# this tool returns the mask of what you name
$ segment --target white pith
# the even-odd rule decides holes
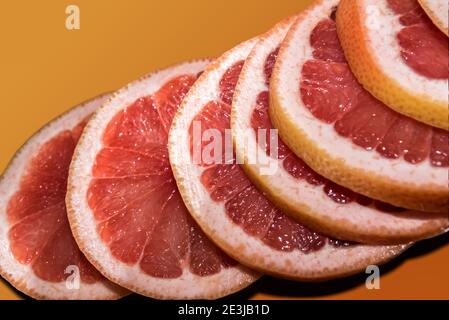
[[[437,167],[432,166],[429,159],[417,164],[411,164],[402,159],[387,159],[375,151],[368,151],[354,144],[350,139],[344,138],[337,133],[333,126],[325,123],[316,118],[302,102],[300,93],[301,71],[305,62],[313,58],[309,37],[312,31],[321,20],[329,17],[331,8],[339,2],[335,0],[330,1],[324,1],[322,5],[315,7],[305,20],[303,19],[294,25],[291,32],[291,37],[288,43],[284,43],[283,50],[278,58],[274,75],[278,84],[275,89],[279,98],[279,105],[283,112],[298,126],[308,139],[335,160],[343,160],[347,167],[362,170],[374,177],[387,178],[399,183],[417,187],[430,187],[440,190],[447,190],[447,168]],[[445,92],[447,93],[447,86]]]
[[[359,239],[382,239],[383,243],[389,243],[389,238],[396,239],[400,236],[416,240],[441,233],[448,227],[447,213],[441,215],[410,211],[399,214],[391,214],[382,212],[372,207],[363,206],[355,202],[347,204],[338,204],[326,195],[322,186],[314,186],[301,179],[297,179],[292,176],[284,169],[282,160],[275,159],[267,155],[262,147],[257,144],[256,132],[249,136],[251,142],[247,143],[247,131],[252,128],[251,123],[251,118],[256,107],[257,98],[260,93],[269,89],[265,82],[264,65],[269,54],[279,47],[291,24],[291,20],[276,27],[256,44],[245,64],[235,91],[232,109],[232,126],[237,157],[245,160],[246,169],[251,171],[270,193],[282,196],[283,201],[282,205],[293,207],[299,213],[296,217],[300,220],[306,216],[318,225],[324,221],[328,224],[332,224],[334,229],[328,234],[337,237],[344,233],[351,233],[353,238],[346,237],[347,240],[362,241]],[[268,167],[278,169],[272,174],[265,175],[264,170]],[[255,155],[259,156],[257,162],[249,161]],[[304,206],[314,213],[307,213],[303,210]]]
[[[448,35],[449,19],[449,2],[446,0],[418,0],[421,4],[424,9],[440,29]]]
[[[357,246],[339,249],[327,244],[323,249],[306,255],[298,250],[290,252],[284,252],[278,251],[266,245],[259,239],[249,235],[229,218],[225,210],[223,202],[214,202],[200,180],[201,175],[205,169],[194,164],[190,151],[189,137],[187,133],[194,118],[208,102],[219,100],[219,82],[225,72],[238,61],[245,60],[258,39],[252,39],[227,52],[207,69],[195,84],[184,100],[182,105],[176,116],[169,135],[169,150],[170,160],[177,183],[185,203],[192,215],[208,236],[215,240],[227,253],[246,265],[265,272],[292,279],[313,280],[326,279],[354,273],[363,270],[367,265],[386,262],[404,250],[408,246]]]
[[[188,270],[184,268],[182,276],[175,279],[165,279],[153,277],[146,274],[140,269],[139,262],[135,265],[128,265],[119,261],[113,257],[107,245],[102,241],[97,232],[97,223],[86,199],[87,192],[92,178],[92,169],[98,152],[103,148],[102,135],[107,126],[116,114],[133,103],[139,98],[153,94],[166,82],[177,76],[188,74],[196,74],[203,70],[211,61],[205,60],[183,64],[154,73],[128,85],[114,94],[112,98],[96,113],[88,124],[75,153],[75,157],[72,163],[69,181],[69,193],[67,199],[71,228],[82,250],[93,264],[108,278],[124,287],[141,294],[156,298],[167,299],[198,299],[215,298],[232,293],[250,284],[259,277],[255,273],[242,266],[231,267],[211,276],[202,277],[194,275]]]
[[[3,277],[19,290],[32,297],[40,299],[71,299],[75,300],[92,299],[115,299],[126,294],[126,290],[118,287],[105,279],[92,284],[80,282],[80,288],[75,290],[68,289],[65,282],[54,283],[43,280],[36,276],[30,265],[25,265],[18,262],[11,253],[8,233],[11,226],[7,220],[7,207],[9,200],[20,188],[20,179],[26,171],[30,161],[43,145],[64,130],[71,130],[96,109],[108,98],[107,94],[77,107],[52,122],[38,132],[22,147],[8,167],[1,179],[0,184],[0,272]]]
[[[362,21],[365,21],[369,49],[380,68],[389,78],[393,79],[403,87],[416,94],[426,95],[436,101],[448,103],[448,80],[432,79],[421,75],[416,72],[406,64],[401,56],[401,48],[397,39],[397,35],[404,27],[399,20],[400,16],[396,15],[392,9],[388,5],[387,0],[361,0],[361,13]]]

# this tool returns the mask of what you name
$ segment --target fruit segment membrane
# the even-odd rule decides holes
[[[88,202],[97,222],[97,230],[102,240],[109,248],[113,256],[120,261],[129,265],[139,265],[142,271],[150,276],[160,278],[179,278],[185,269],[196,275],[203,276],[213,275],[228,267],[236,265],[235,261],[228,257],[207,238],[190,216],[178,191],[169,163],[167,144],[168,132],[173,118],[182,100],[196,79],[196,75],[180,75],[165,83],[155,94],[142,97],[116,115],[108,125],[103,137],[104,147],[97,156],[93,171],[93,176],[88,193]]]
[[[352,140],[354,144],[363,148],[368,151],[375,151],[384,157],[390,159],[402,159],[412,164],[417,164],[427,160],[435,167],[449,167],[449,135],[446,131],[432,127],[397,113],[369,94],[357,81],[350,69],[344,57],[337,35],[336,24],[333,19],[329,18],[321,21],[314,29],[310,37],[310,43],[313,49],[313,58],[305,62],[301,71],[302,78],[300,82],[300,97],[304,104],[315,117],[328,124],[333,124],[336,131],[341,136]]]
[[[7,212],[7,218],[11,228],[8,235],[13,256],[21,264],[30,265],[36,276],[43,280],[51,282],[63,282],[67,277],[66,268],[70,266],[78,266],[81,280],[86,283],[93,283],[102,279],[100,273],[91,265],[80,251],[72,235],[67,216],[65,201],[69,168],[76,144],[87,121],[87,118],[72,130],[66,130],[61,132],[41,146],[37,154],[32,158],[20,183],[20,187],[8,203]]]
[[[203,169],[200,180],[214,202],[223,203],[227,216],[248,234],[259,239],[266,245],[278,251],[289,252],[299,250],[304,253],[311,253],[319,250],[329,243],[335,246],[349,246],[350,243],[333,240],[310,230],[298,223],[272,204],[250,181],[234,159],[233,163],[219,164],[212,164],[203,162],[199,164]],[[220,100],[208,102],[194,118],[190,127],[190,141],[191,151],[197,142],[193,140],[193,126],[194,122],[200,122],[202,131],[212,128],[222,132],[230,128],[231,103],[237,81],[245,61],[239,61],[229,68],[223,76],[219,84],[220,90]],[[200,146],[203,152],[208,144],[213,142],[212,137],[210,141],[202,141]],[[224,146],[224,135],[222,144]]]
[[[397,35],[397,39],[401,48],[401,55],[406,64],[416,72],[421,75],[433,79],[449,79],[449,48],[447,36],[436,27],[416,0],[388,0],[389,7],[394,11],[403,27]]]

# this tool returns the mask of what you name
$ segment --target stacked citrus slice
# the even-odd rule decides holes
[[[65,203],[67,180],[70,162],[78,139],[89,117],[106,99],[105,95],[77,107],[50,123],[33,136],[17,153],[14,159],[9,165],[0,182],[0,274],[18,289],[33,297],[41,299],[116,299],[127,294],[127,291],[106,280],[87,260],[78,248],[70,230]]]
[[[281,210],[277,208],[251,183],[235,160],[229,139],[231,105],[235,87],[246,58],[257,41],[253,39],[240,45],[226,53],[211,65],[198,80],[184,100],[179,112],[174,119],[169,138],[170,159],[180,192],[191,214],[206,233],[231,256],[245,264],[264,272],[292,279],[318,280],[327,279],[359,272],[371,264],[381,264],[392,258],[404,250],[406,246],[378,246],[358,245],[328,238],[309,229],[289,217]]]
[[[369,197],[401,207],[417,210],[446,213],[449,207],[449,189],[447,183],[447,176],[449,164],[449,139],[447,131],[429,126],[395,112],[365,90],[351,71],[339,42],[333,14],[322,8],[337,5],[339,1],[321,1],[312,8],[307,18],[300,18],[294,23],[281,47],[271,82],[271,99],[270,112],[272,121],[285,143],[313,169],[320,174],[345,187]],[[439,95],[447,96],[447,82],[443,87],[435,88]],[[338,9],[337,17],[346,14],[345,7]],[[421,87],[414,86],[415,91]]]
[[[417,120],[445,130],[449,130],[448,115],[448,97],[447,93],[449,74],[448,36],[440,31],[427,16],[416,0],[343,0],[340,4],[337,17],[338,31],[345,54],[351,68],[357,78],[366,89],[377,98],[396,111]],[[447,1],[423,1],[431,13],[438,9],[446,17],[440,17],[446,24],[447,31],[448,13]]]
[[[259,187],[265,191],[271,200],[295,217],[316,230],[335,237],[368,243],[404,243],[430,237],[442,233],[448,226],[447,214],[434,214],[402,209],[369,198],[338,185],[314,172],[306,163],[299,158],[279,139],[272,141],[270,133],[274,133],[268,112],[269,102],[269,86],[272,70],[277,58],[279,47],[294,19],[291,18],[279,24],[260,39],[249,56],[241,73],[232,108],[232,126],[237,156],[244,160],[244,168],[246,172]],[[334,10],[331,2],[326,9],[328,15]],[[302,14],[301,19],[308,19],[308,12]],[[279,146],[276,151],[272,146],[273,142]]]
[[[247,287],[264,273],[295,280],[320,281],[350,275],[389,261],[420,240],[437,236],[448,230],[449,189],[447,183],[449,151],[447,86],[448,82],[447,7],[434,0],[317,0],[310,8],[275,25],[269,32],[244,42],[214,60],[188,62],[149,74],[109,96],[103,96],[72,110],[43,128],[19,151],[0,181],[0,274],[13,285],[32,297],[54,299],[116,299],[131,291],[158,299],[211,299],[225,296]]]
[[[168,159],[167,137],[172,119],[180,103],[208,61],[198,61],[177,66],[149,75],[129,85],[116,93],[93,117],[86,129],[76,149],[70,172],[67,201],[69,216],[73,232],[81,249],[95,266],[108,278],[124,287],[150,297],[169,299],[217,298],[245,287],[257,279],[258,275],[242,266],[221,252],[202,232],[189,215],[177,190]]]

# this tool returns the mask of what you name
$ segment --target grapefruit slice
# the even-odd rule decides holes
[[[343,0],[340,5],[337,16],[338,33],[349,64],[356,77],[370,93],[396,111],[419,121],[445,130],[449,130],[448,90],[449,68],[449,49],[447,36],[436,27],[427,16],[416,0]],[[447,22],[447,1],[442,1],[438,6],[446,6],[446,24]]]
[[[269,84],[272,71],[280,45],[293,21],[290,18],[278,24],[260,39],[250,54],[241,73],[232,104],[232,126],[237,158],[244,159],[244,170],[278,207],[282,207],[293,216],[313,229],[337,238],[366,243],[394,244],[411,242],[443,233],[449,226],[447,214],[424,213],[397,208],[382,203],[353,192],[330,181],[316,173],[291,151],[277,136],[273,136],[278,146],[277,156],[273,154],[270,132],[273,128],[268,114]],[[265,129],[266,134],[259,138],[258,133]]]
[[[71,158],[77,142],[89,115],[109,97],[104,95],[77,107],[45,126],[28,141],[17,153],[0,180],[0,274],[17,289],[34,298],[42,299],[116,299],[127,294],[126,290],[119,287],[105,279],[87,260],[78,248],[70,230],[65,204],[66,185]]]
[[[447,132],[421,123],[393,111],[363,89],[351,72],[339,43],[334,18],[334,12],[338,1],[320,1],[302,14],[289,31],[281,47],[270,84],[270,117],[282,139],[296,155],[302,159],[315,171],[336,183],[361,194],[396,206],[415,210],[444,213],[448,212],[449,189],[447,183],[447,175],[449,164],[449,137]]]
[[[328,238],[310,230],[290,218],[286,214],[276,207],[251,183],[235,160],[232,150],[232,139],[230,131],[231,104],[235,87],[245,60],[258,39],[252,39],[227,52],[207,69],[195,84],[184,100],[174,120],[169,136],[169,149],[170,161],[181,194],[188,209],[196,221],[209,237],[232,257],[251,268],[282,277],[300,280],[323,280],[356,273],[362,270],[371,264],[382,264],[402,252],[407,246],[371,246],[357,245]]]
[[[448,13],[449,9],[449,5],[447,1],[435,0],[418,0],[421,6],[436,26],[449,37],[449,30],[448,26],[449,22],[449,15]]]
[[[166,142],[171,120],[185,94],[209,61],[204,60],[179,65],[149,75],[118,91],[93,117],[86,129],[75,152],[70,171],[67,201],[70,222],[75,237],[81,249],[92,263],[108,278],[126,288],[149,297],[164,299],[210,299],[224,296],[246,287],[258,278],[258,274],[242,266],[227,256],[209,241],[190,216],[178,192],[170,167]]]

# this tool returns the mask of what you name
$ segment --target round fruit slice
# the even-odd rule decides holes
[[[416,0],[343,0],[339,6],[337,17],[338,33],[349,64],[359,82],[374,96],[396,111],[419,121],[445,130],[449,130],[448,90],[449,68],[449,49],[447,36],[436,27],[422,9]],[[445,5],[447,18],[447,0]]]
[[[369,197],[401,207],[415,210],[444,213],[448,212],[449,189],[447,183],[447,176],[449,164],[449,135],[446,131],[429,126],[395,112],[368,93],[357,81],[347,64],[337,36],[335,18],[335,7],[339,1],[320,1],[307,11],[293,24],[281,46],[270,84],[270,117],[284,142],[315,171],[338,184]]]
[[[449,9],[449,5],[447,1],[437,0],[418,0],[421,6],[436,26],[449,37],[449,30],[448,26],[449,22],[449,18],[448,13]]]
[[[389,244],[406,243],[441,234],[449,227],[447,213],[440,214],[412,212],[379,202],[353,192],[330,181],[316,173],[294,154],[287,147],[278,137],[272,126],[268,113],[269,85],[272,71],[280,45],[292,23],[292,19],[288,19],[275,27],[261,38],[250,54],[241,73],[232,104],[232,129],[238,159],[244,159],[244,168],[246,172],[259,187],[264,190],[272,201],[313,229],[338,238],[366,243],[378,243]],[[277,150],[272,149],[275,142],[278,146]]]
[[[180,65],[149,75],[117,92],[93,117],[86,129],[76,150],[70,171],[67,201],[71,226],[75,237],[81,249],[92,263],[108,278],[124,287],[147,296],[164,299],[210,299],[224,296],[246,287],[258,278],[257,274],[242,266],[227,256],[209,241],[190,216],[177,189],[168,161],[167,138],[172,118],[184,96],[209,61],[198,61]]]
[[[245,60],[258,39],[254,39],[240,45],[226,53],[209,67],[195,84],[185,99],[173,122],[169,137],[169,146],[170,160],[179,189],[189,211],[204,231],[226,252],[242,263],[258,270],[286,278],[308,280],[323,280],[351,274],[363,270],[368,265],[386,262],[404,250],[407,246],[370,246],[356,245],[328,238],[306,228],[293,220],[269,202],[248,179],[234,158],[230,128],[231,104],[235,87]]]
[[[116,299],[128,294],[127,290],[119,287],[105,279],[87,260],[79,250],[70,230],[65,204],[65,200],[69,167],[76,144],[87,120],[93,111],[105,101],[108,96],[104,95],[77,107],[50,123],[33,136],[17,153],[0,180],[0,274],[19,290],[32,297],[40,299]]]

